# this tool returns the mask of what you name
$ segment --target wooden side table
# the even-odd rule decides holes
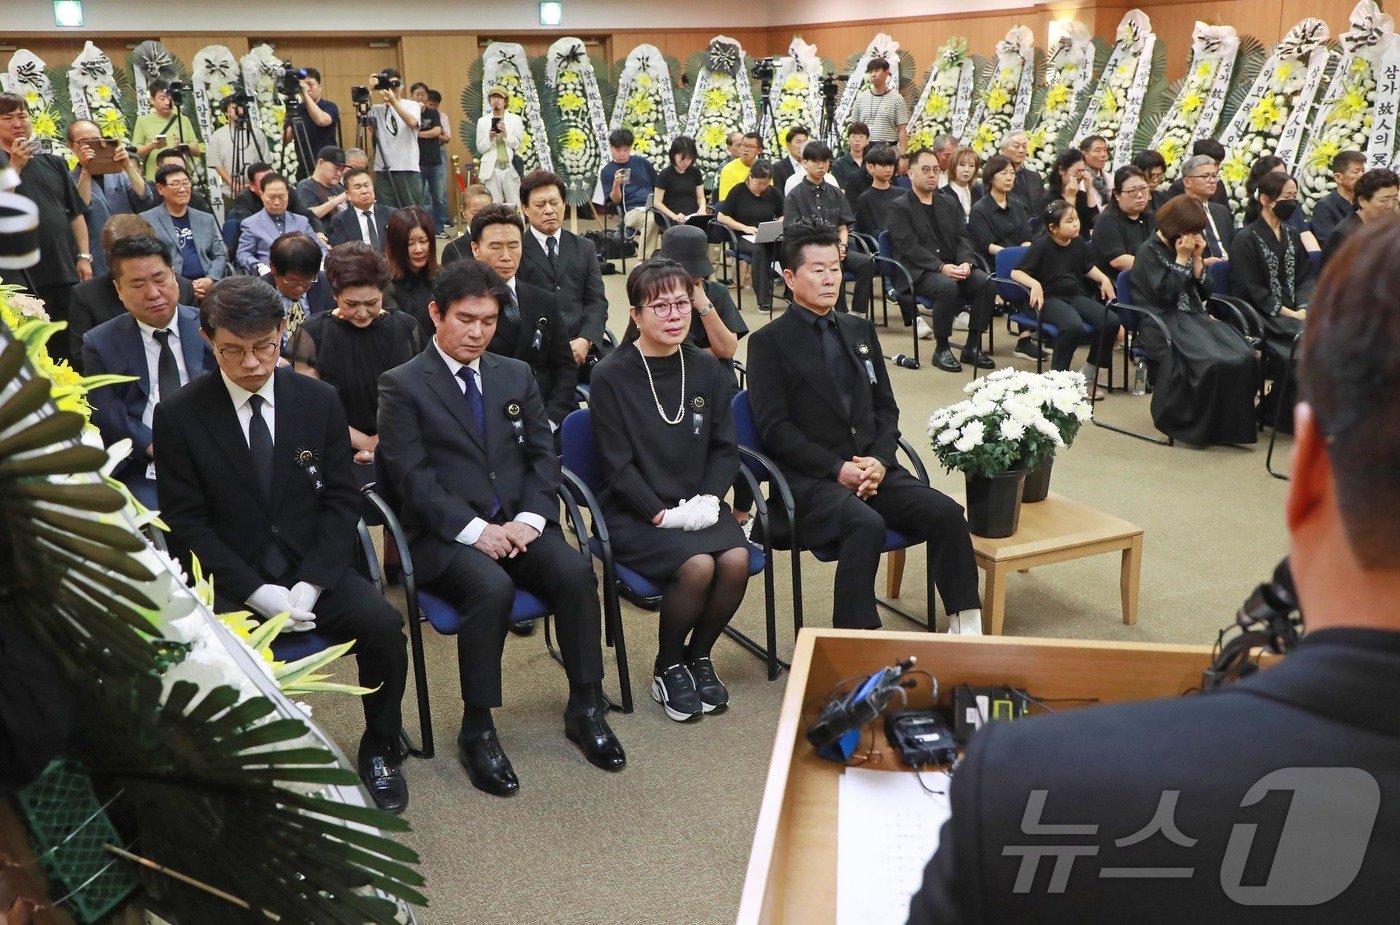
[[[1026,572],[1032,568],[1121,550],[1120,588],[1123,622],[1130,625],[1136,624],[1144,530],[1128,521],[1052,492],[1044,502],[1022,505],[1017,533],[1009,537],[997,539],[971,536],[976,563],[985,573],[982,613],[985,632],[1000,636],[1003,627],[1007,578],[1014,571]],[[903,569],[903,550],[887,556],[887,590],[890,597],[897,598]],[[965,498],[955,494],[952,498],[965,506]]]

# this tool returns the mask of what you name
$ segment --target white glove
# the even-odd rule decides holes
[[[321,593],[321,588],[306,582],[297,582],[289,591],[289,602],[291,618],[287,630],[298,632],[315,629],[316,619],[313,611]]]
[[[262,616],[269,619],[291,609],[289,598],[290,593],[288,589],[278,585],[265,584],[258,587],[246,601],[247,605]]]
[[[663,510],[661,520],[658,526],[663,529],[686,529],[690,515],[689,509],[682,505]]]
[[[690,508],[690,519],[684,528],[689,532],[706,529],[708,525],[713,527],[720,517],[720,499],[711,494],[698,494],[688,501],[682,503],[682,507]]]

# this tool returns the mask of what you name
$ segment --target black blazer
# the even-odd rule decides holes
[[[748,389],[763,448],[791,481],[796,476],[825,481],[834,480],[845,462],[858,455],[874,456],[891,469],[897,467],[898,411],[874,327],[866,318],[848,313],[834,314],[850,359],[859,373],[852,380],[857,383],[849,413],[815,343],[811,327],[797,313],[807,310],[793,304],[781,317],[759,329],[748,340]],[[874,368],[875,382],[871,383],[869,369]]]
[[[327,230],[328,239],[331,246],[352,241],[363,241],[358,220],[359,211],[351,207],[341,211],[328,223]],[[372,210],[380,240],[380,249],[383,249],[387,225],[396,210],[376,202]]]
[[[79,283],[71,289],[68,334],[70,341],[72,358],[77,369],[82,372],[81,360],[84,335],[98,325],[127,313],[117,293],[113,279],[109,272]],[[179,289],[178,304],[192,306],[197,304],[191,280],[176,274],[177,285]]]
[[[324,270],[320,270],[316,279],[307,291],[306,296],[309,314],[317,314],[332,310],[337,306]],[[273,274],[270,272],[259,277],[264,281],[275,288]]]
[[[1234,218],[1229,208],[1214,201],[1210,201],[1206,204],[1209,209],[1222,242],[1228,252],[1237,230],[1234,222]],[[1209,227],[1203,233],[1209,241]]]
[[[1400,854],[1400,713],[1393,709],[1400,669],[1400,633],[1328,628],[1309,635],[1280,663],[1225,690],[1193,696],[1075,710],[990,725],[977,732],[951,786],[952,815],[910,910],[910,924],[989,922],[1356,922],[1377,920],[1378,911],[1393,905]],[[1263,885],[1276,894],[1291,877],[1305,883],[1327,878],[1318,870],[1334,866],[1350,873],[1346,839],[1336,840],[1345,825],[1343,807],[1366,804],[1351,797],[1371,791],[1379,809],[1354,881],[1335,898],[1316,906],[1241,904],[1230,898],[1222,884]],[[1046,892],[1054,857],[1041,857],[1033,889],[1019,893],[1013,888],[1025,853],[1003,855],[1004,846],[1093,846],[1097,853],[1075,857],[1063,892]],[[1258,788],[1262,800],[1243,806],[1247,794],[1266,776],[1285,768],[1358,769],[1347,782],[1320,793],[1317,783],[1294,790],[1282,780]],[[1043,823],[1098,827],[1089,835],[1028,835],[1022,830],[1029,794],[1046,790]],[[1188,849],[1149,829],[1165,791],[1179,791],[1173,818],[1180,834],[1197,841]],[[1100,877],[1104,868],[1191,868],[1192,877],[1163,879]],[[1228,873],[1227,847],[1249,854],[1242,871]],[[1145,830],[1136,844],[1119,847],[1114,842]]]
[[[188,569],[191,555],[198,557],[205,572],[213,575],[220,595],[243,602],[264,582],[290,586],[301,580],[326,589],[336,587],[350,566],[362,499],[353,465],[346,417],[336,390],[328,384],[281,367],[274,372],[274,458],[272,498],[264,497],[255,474],[252,456],[222,375],[215,369],[157,405],[154,422],[157,489],[162,518],[171,526],[170,546]],[[307,450],[314,454],[323,485],[318,493],[309,474],[298,465],[298,456]],[[275,545],[288,565],[279,575],[269,573]]]
[[[1033,169],[1023,166],[1017,170],[1013,187],[1008,196],[1020,201],[1030,215],[1034,215],[1045,194],[1045,184],[1043,178]]]
[[[92,420],[108,446],[122,439],[132,439],[132,455],[113,472],[119,480],[144,479],[152,433],[142,420],[152,390],[142,334],[133,315],[124,313],[92,329],[84,336],[82,353],[86,375],[112,374],[135,377],[133,381],[113,384],[92,391],[90,398],[93,408]],[[190,382],[216,367],[209,343],[200,334],[198,310],[182,304],[177,310],[177,324],[182,355]],[[162,402],[172,397],[162,395]]]
[[[528,364],[532,369],[549,419],[558,427],[569,413],[578,408],[575,391],[578,380],[578,366],[574,361],[569,342],[562,329],[556,297],[551,293],[516,278],[515,288],[521,313],[521,323],[517,326],[508,325],[503,314],[499,320],[496,333],[487,349],[494,354],[515,358]]]
[[[912,190],[905,195],[894,200],[886,213],[886,222],[891,235],[894,256],[909,269],[916,283],[926,274],[938,272],[945,263],[979,265],[960,203],[952,196],[933,194],[932,203],[939,226],[936,230],[930,224],[926,207]]]
[[[562,229],[557,259],[557,269],[551,267],[545,250],[540,244],[533,231],[527,228],[524,234],[521,263],[517,278],[556,295],[563,329],[569,339],[584,337],[602,352],[604,346],[603,335],[607,319],[608,305],[595,248],[593,243]]]
[[[457,547],[456,537],[473,519],[486,517],[496,497],[507,519],[524,512],[537,514],[549,522],[557,522],[560,469],[549,424],[532,371],[524,362],[487,353],[480,360],[486,427],[485,435],[476,424],[463,389],[433,344],[416,357],[380,376],[378,460],[399,502],[399,514],[421,579],[430,581],[446,570]],[[519,443],[506,409],[518,403],[524,443]]]

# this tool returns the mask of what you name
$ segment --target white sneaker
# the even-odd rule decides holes
[[[970,317],[970,313],[965,311],[958,314],[953,321],[953,330],[966,331],[969,329]]]
[[[934,335],[933,331],[922,317],[918,317],[915,323],[916,336],[920,339],[927,340],[932,339]]]
[[[979,636],[983,635],[982,616],[980,609],[972,609],[958,613],[950,614],[948,634]]]

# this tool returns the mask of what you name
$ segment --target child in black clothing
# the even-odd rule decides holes
[[[1087,364],[1081,369],[1087,381],[1093,384],[1097,399],[1106,395],[1096,384],[1098,369],[1111,358],[1111,350],[1119,325],[1118,317],[1094,298],[1085,279],[1096,285],[1098,297],[1110,302],[1115,296],[1113,284],[1095,265],[1087,243],[1079,236],[1080,222],[1075,206],[1063,199],[1056,199],[1043,208],[1041,216],[1046,233],[1035,240],[1012,274],[1012,279],[1027,290],[1030,307],[1038,312],[1042,322],[1058,329],[1052,338],[1052,370],[1069,369],[1075,351],[1087,336],[1092,338]]]

